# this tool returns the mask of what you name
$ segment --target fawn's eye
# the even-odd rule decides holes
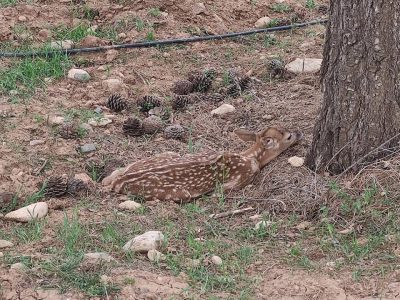
[[[287,136],[287,140],[290,140],[292,138],[292,134],[289,134],[288,138]]]

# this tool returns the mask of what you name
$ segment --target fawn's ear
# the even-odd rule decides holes
[[[245,129],[237,129],[233,132],[242,140],[248,142],[250,141],[255,142],[257,137],[256,133],[253,132]]]

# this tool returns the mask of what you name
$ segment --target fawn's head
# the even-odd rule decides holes
[[[234,131],[239,138],[244,141],[251,141],[256,143],[244,153],[246,155],[255,156],[259,162],[262,169],[265,165],[269,162],[287,149],[294,144],[301,140],[303,135],[297,131],[292,132],[278,127],[270,127],[258,132],[254,132],[243,129],[238,129]]]

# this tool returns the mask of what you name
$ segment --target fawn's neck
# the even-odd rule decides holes
[[[261,169],[269,162],[277,156],[273,151],[270,151],[265,149],[256,143],[248,149],[242,152],[241,155],[246,156],[244,157],[252,158],[257,160],[259,164]],[[270,152],[272,153],[267,153]]]

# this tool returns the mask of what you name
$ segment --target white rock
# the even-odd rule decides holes
[[[19,22],[20,21],[23,22],[27,21],[27,18],[25,16],[21,15],[18,17]]]
[[[45,142],[45,140],[31,140],[29,144],[31,145],[29,146],[34,146],[44,144]]]
[[[112,256],[107,253],[103,252],[95,252],[93,253],[88,253],[84,254],[84,262],[91,263],[98,263],[103,261],[106,262],[110,262],[115,260]]]
[[[296,59],[285,66],[286,70],[293,73],[297,74],[306,73],[314,73],[320,70],[322,62],[322,59],[310,58],[300,59],[302,58],[296,58]]]
[[[330,268],[334,268],[336,265],[337,264],[333,261],[329,261],[331,262],[327,262],[326,265],[326,266]]]
[[[21,222],[28,222],[34,219],[40,219],[46,216],[48,212],[48,206],[46,202],[38,202],[27,206],[11,212],[5,215],[4,218],[7,220],[9,220]]]
[[[257,28],[263,28],[267,27],[272,20],[271,18],[265,16],[261,18],[256,21],[255,26]]]
[[[90,76],[85,70],[79,69],[70,69],[68,73],[68,78],[82,82],[84,82],[89,81],[91,77]]]
[[[0,258],[3,258],[4,256],[3,252],[0,252]]]
[[[288,159],[288,162],[294,167],[300,167],[304,165],[304,158],[298,157],[297,156],[293,156]]]
[[[132,251],[144,253],[148,252],[150,250],[154,249],[158,249],[162,244],[164,240],[164,235],[159,231],[149,231],[141,235],[137,236],[126,243],[123,248],[124,251]]]
[[[61,116],[50,116],[48,119],[48,123],[51,125],[60,125],[64,123],[65,122],[65,118]]]
[[[122,90],[123,83],[120,79],[112,78],[101,81],[103,82],[102,83],[102,87],[112,92],[120,92],[121,88]]]
[[[206,11],[206,7],[205,7],[204,3],[195,3],[192,8],[193,14],[198,15],[205,12]]]
[[[254,228],[255,230],[259,230],[259,229],[268,227],[272,225],[274,223],[270,221],[258,221],[260,222],[256,223]]]
[[[157,262],[165,260],[165,255],[158,251],[154,249],[152,249],[148,251],[147,256],[149,260],[153,262]]]
[[[143,206],[141,204],[134,201],[128,200],[119,204],[118,207],[121,209],[133,211],[137,210],[139,208]]]
[[[71,40],[65,40],[63,41],[54,41],[50,43],[50,47],[53,49],[58,50],[63,50],[72,49],[74,45],[74,42]]]
[[[229,104],[222,104],[221,106],[211,111],[211,115],[223,115],[234,112],[236,110],[235,107]]]
[[[11,265],[10,268],[11,270],[20,271],[25,270],[28,268],[22,263],[15,263]]]
[[[211,257],[211,260],[214,265],[222,265],[223,262],[222,259],[218,256],[215,255]]]
[[[0,249],[5,248],[12,247],[13,245],[13,243],[9,241],[5,240],[0,240]]]
[[[95,127],[103,127],[113,122],[111,121],[113,120],[106,118],[92,118],[88,120],[88,124]]]

